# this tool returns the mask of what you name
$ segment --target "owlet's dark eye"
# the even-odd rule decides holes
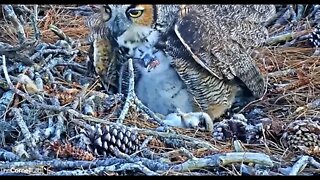
[[[111,8],[107,5],[105,5],[104,8],[106,13],[109,14],[111,13]]]
[[[101,13],[101,15],[104,21],[108,21],[111,17],[111,9],[108,5],[104,5],[102,9],[101,8],[102,12],[104,10],[105,13]]]
[[[143,10],[134,9],[130,9],[128,12],[128,15],[133,18],[137,18],[141,16],[143,14]]]

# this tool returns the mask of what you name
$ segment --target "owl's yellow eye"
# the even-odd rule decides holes
[[[133,18],[137,18],[141,16],[143,14],[143,10],[133,9],[132,9],[128,11],[128,15]]]

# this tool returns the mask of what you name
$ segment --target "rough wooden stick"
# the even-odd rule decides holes
[[[290,4],[289,6],[289,10],[292,17],[292,21],[291,22],[295,24],[296,22],[297,24],[297,15],[294,9],[293,4]]]
[[[119,169],[115,170],[117,171],[132,170],[139,170],[146,175],[151,176],[157,176],[161,175],[159,174],[155,172],[154,172],[145,166],[140,162],[141,163],[137,162],[139,163],[128,163],[121,165]]]
[[[172,170],[181,172],[193,170],[200,169],[207,167],[213,167],[224,166],[228,164],[235,163],[249,162],[253,163],[266,165],[269,166],[273,166],[273,163],[269,156],[260,153],[240,152],[232,152],[234,153],[217,154],[205,157],[204,158],[190,159],[183,163],[176,165],[172,166]]]
[[[182,146],[179,150],[179,152],[186,156],[188,159],[196,159],[196,158],[190,151],[183,147]]]
[[[302,30],[304,31],[295,32],[291,32],[276,36],[270,37],[266,42],[267,45],[274,45],[281,42],[289,41],[303,35],[310,33],[310,30]]]
[[[65,116],[64,118],[64,114],[65,113],[61,112],[57,115],[57,121],[55,125],[54,136],[51,140],[53,141],[57,141],[61,139],[61,135],[64,131],[65,125],[64,127]]]
[[[316,161],[313,157],[310,157],[310,165],[311,165],[317,168],[318,169],[320,169],[320,163]]]
[[[19,22],[19,20],[14,11],[12,6],[10,5],[5,5],[3,6],[5,14],[7,15],[15,28],[18,34],[18,38],[20,43],[22,43],[26,41],[26,37],[23,25]]]
[[[120,163],[125,163],[125,160],[117,158],[109,158],[107,159],[91,161],[83,161],[71,160],[55,159],[47,161],[41,161],[37,160],[31,161],[25,161],[9,162],[3,163],[5,162],[0,162],[0,168],[2,169],[6,169],[23,167],[27,168],[31,167],[35,167],[48,166],[53,169],[75,169],[81,167],[85,169],[90,167],[94,168],[100,166],[109,166],[113,164]]]
[[[41,159],[40,153],[39,152],[36,147],[36,142],[34,138],[31,134],[22,116],[22,110],[19,108],[12,108],[12,110],[11,110],[14,115],[14,118],[13,118],[18,124],[24,137],[25,137],[25,142],[27,146],[31,149],[32,157],[36,159]]]
[[[33,25],[35,39],[38,40],[40,39],[41,35],[41,33],[37,25],[37,12],[38,14],[37,9],[38,5],[35,5],[34,7],[34,11],[32,11],[24,5],[18,5],[21,6],[23,10],[24,10],[29,14],[31,21],[32,27]]]
[[[159,132],[151,130],[142,129],[138,128],[133,128],[133,130],[135,130],[141,133],[148,135],[152,135],[156,137],[159,137],[173,139],[185,140],[188,145],[192,145],[194,147],[202,147],[207,148],[211,150],[218,151],[218,149],[213,146],[209,143],[205,141],[185,135],[171,133],[165,132]]]
[[[283,8],[279,11],[272,17],[266,22],[265,23],[264,25],[266,26],[270,26],[275,23],[276,20],[278,19],[286,12],[287,8]]]
[[[232,153],[228,153],[224,156],[219,157],[220,163],[223,167],[224,166],[228,164],[239,162],[243,162],[259,164],[273,167],[273,163],[269,156],[265,154],[260,153],[242,152],[234,152]]]
[[[125,104],[122,110],[117,122],[122,123],[125,118],[125,116],[127,113],[131,104],[134,103],[138,106],[137,107],[143,111],[152,118],[159,124],[163,126],[166,126],[158,116],[146,106],[142,103],[136,95],[134,91],[135,84],[134,83],[134,70],[131,57],[128,61],[129,80],[128,87],[128,93]]]
[[[147,147],[148,143],[153,139],[153,136],[148,136],[143,142],[141,145],[141,148],[143,148]]]
[[[13,153],[0,148],[0,161],[15,161],[20,159],[17,155]]]
[[[85,84],[82,88],[80,92],[76,97],[71,107],[74,109],[76,109],[79,105],[81,101],[82,103],[82,101],[84,98],[88,90],[89,86],[89,84]]]
[[[70,45],[74,43],[72,39],[65,34],[62,30],[57,27],[53,25],[49,25],[49,29],[53,32],[61,39],[67,41]]]
[[[10,79],[7,69],[6,63],[6,59],[5,55],[2,55],[2,58],[3,66],[2,66],[5,78],[7,82],[7,84],[8,84],[10,89],[13,89],[14,87],[11,80]]]
[[[49,175],[56,176],[82,176],[99,175],[104,175],[106,173],[111,172],[115,172],[116,168],[117,165],[120,165],[118,164],[113,164],[115,165],[107,166],[102,166],[95,168],[94,168],[87,170],[71,170],[73,171],[64,170],[56,172],[49,173],[51,174]]]
[[[120,116],[119,117],[120,121],[122,119],[124,119],[123,115],[125,115],[128,110],[131,103],[135,103],[136,106],[148,115],[159,124],[162,126],[167,126],[157,115],[146,106],[142,103],[136,95],[134,91],[134,71],[132,59],[130,59],[127,61],[128,65],[129,77],[128,89],[128,93],[125,104],[122,111]],[[123,78],[122,77],[125,66],[122,66],[120,72],[120,76],[119,80],[120,82]],[[122,84],[123,83],[119,82],[119,92],[121,92]]]
[[[2,97],[0,99],[0,118],[4,117],[6,112],[7,112],[7,110],[11,103],[14,95],[14,92],[10,90],[2,94]]]
[[[14,115],[14,120],[17,121],[18,124],[20,128],[22,133],[24,136],[26,140],[26,144],[31,148],[35,147],[36,145],[36,143],[34,139],[33,139],[31,134],[24,120],[23,119],[22,114],[22,110],[19,108],[12,108],[12,110],[11,110]]]
[[[271,78],[276,78],[285,76],[289,75],[293,75],[295,72],[295,70],[293,69],[286,69],[288,70],[277,71],[268,73],[267,76]]]
[[[135,85],[134,80],[134,70],[132,62],[132,58],[128,59],[128,68],[129,76],[128,91],[126,100],[123,108],[119,117],[118,118],[117,123],[121,123],[122,124],[124,119],[128,112],[130,107],[134,100],[134,96],[135,94],[134,89]]]
[[[288,175],[296,175],[300,172],[303,171],[303,170],[308,164],[310,160],[310,157],[308,156],[302,156],[293,166],[291,169],[291,170]]]
[[[22,51],[21,50],[29,47],[30,46],[34,45],[37,42],[34,40],[26,40],[24,43],[16,45],[17,46],[13,46],[9,44],[2,42],[0,42],[0,53],[3,54],[4,52],[8,52],[10,53],[18,51]]]
[[[0,169],[8,169],[12,168],[16,169],[20,167],[28,168],[31,167],[39,167],[48,166],[51,170],[79,169],[79,167],[83,168],[84,169],[102,167],[117,165],[128,163],[127,160],[119,158],[113,157],[111,158],[103,159],[99,159],[92,161],[81,161],[69,160],[71,161],[60,159],[56,159],[48,161],[41,161],[37,160],[33,161],[7,162],[6,163],[0,162]],[[140,161],[144,166],[153,171],[165,171],[169,169],[170,167],[167,163],[163,163],[159,161],[155,160],[152,160],[144,158],[137,157],[132,159],[132,161],[138,163],[139,165]],[[120,166],[116,167],[120,169]]]
[[[156,114],[141,102],[135,94],[134,99],[134,101],[137,106],[148,115],[153,119],[159,124],[162,126],[167,126]]]

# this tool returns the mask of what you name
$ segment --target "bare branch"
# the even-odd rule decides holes
[[[266,165],[269,166],[273,166],[273,163],[269,156],[259,153],[240,152],[236,152],[234,153],[217,154],[210,156],[209,156],[202,158],[190,159],[183,163],[176,165],[174,165],[171,169],[175,171],[179,171],[181,172],[188,171],[205,168],[206,167],[211,167],[224,166],[228,164],[235,163],[249,162],[253,163]]]
[[[310,157],[308,156],[302,156],[293,166],[291,169],[291,170],[288,175],[296,175],[300,172],[304,170],[304,169],[308,164],[310,160]]]
[[[18,35],[18,37],[20,44],[24,43],[26,41],[26,37],[23,25],[20,22],[13,9],[11,5],[4,5],[5,14],[6,14],[12,23],[14,27],[17,31]]]
[[[129,80],[128,91],[127,97],[123,108],[119,117],[117,121],[119,123],[123,123],[123,121],[128,112],[130,107],[133,102],[135,96],[134,87],[135,87],[134,80],[134,71],[131,57],[128,61]]]

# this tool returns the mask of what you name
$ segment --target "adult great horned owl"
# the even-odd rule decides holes
[[[108,39],[114,43],[113,58],[121,53],[121,58],[128,58],[137,56],[137,49],[142,46],[159,49],[153,56],[159,60],[160,64],[150,72],[145,67],[147,63],[142,60],[135,60],[134,64],[139,74],[135,90],[139,99],[153,111],[164,114],[173,113],[177,108],[184,112],[202,111],[208,113],[213,119],[221,116],[233,103],[239,88],[244,88],[250,91],[254,97],[258,98],[262,96],[264,91],[264,80],[252,57],[253,50],[265,40],[268,35],[263,23],[273,16],[276,8],[272,5],[158,5],[103,5],[99,17],[99,26],[108,29]]]

